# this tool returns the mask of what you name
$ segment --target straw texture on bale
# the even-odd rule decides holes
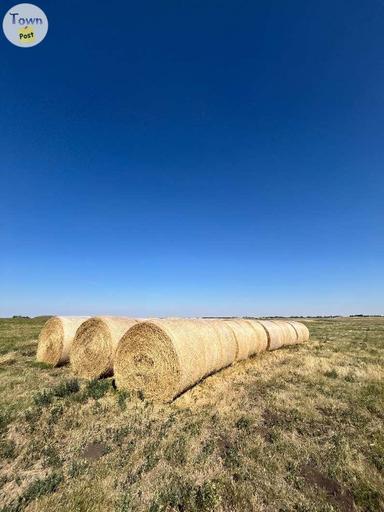
[[[257,320],[265,329],[268,337],[268,346],[267,350],[274,350],[279,348],[283,346],[285,339],[285,335],[283,330],[281,326],[270,320]]]
[[[288,321],[278,320],[273,320],[273,322],[280,326],[283,332],[283,345],[288,345],[297,344],[298,342],[298,337],[297,332],[294,328]]]
[[[69,361],[69,356],[70,348],[77,330],[80,325],[90,317],[67,317],[57,316],[49,319],[44,325],[39,336],[36,358],[38,362],[42,362],[56,366],[63,364]]]
[[[207,364],[213,367],[214,371],[219,370],[233,363],[236,358],[238,347],[235,335],[232,329],[221,320],[217,319],[205,320],[211,323],[215,330],[218,338],[212,343],[209,344],[209,354],[213,353],[210,361],[208,360]]]
[[[301,343],[309,340],[309,336],[310,336],[308,328],[302,323],[297,321],[291,321],[291,320],[287,323],[291,324],[296,331],[297,332],[298,340],[297,338],[298,343]]]
[[[230,365],[236,352],[236,345],[230,331],[218,321],[181,319],[177,320],[166,319],[143,322],[133,326],[125,334],[120,341],[116,352],[114,370],[117,387],[126,388],[137,391],[142,391],[147,398],[162,401],[169,401],[198,382],[204,377],[225,366]]]
[[[266,350],[268,341],[266,333],[262,326],[255,321],[242,319],[232,319],[223,321],[233,330],[237,343],[237,347],[236,360],[243,360],[263,350]]]
[[[113,371],[113,362],[116,348],[120,339],[128,329],[138,322],[135,319],[123,317],[94,317],[89,319],[81,325],[77,332],[70,351],[70,361],[74,374],[80,377],[88,379],[95,379],[104,376],[112,375]]]
[[[254,353],[265,351],[268,349],[268,337],[267,333],[265,329],[260,323],[259,321],[250,319],[245,320],[250,324],[255,331],[256,331],[257,339],[256,346],[255,344],[256,349]]]
[[[118,344],[114,360],[114,371],[117,387],[142,392],[146,398],[163,401],[170,401],[210,374],[243,359],[266,350],[274,350],[283,346],[300,342],[299,330],[304,339],[306,333],[298,322],[294,322],[295,326],[290,322],[278,320],[226,319],[171,319],[154,319],[136,323],[123,335]]]

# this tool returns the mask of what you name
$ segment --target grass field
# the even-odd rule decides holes
[[[157,405],[114,389],[112,379],[87,383],[73,379],[69,367],[50,369],[34,361],[37,335],[45,319],[0,319],[0,507],[4,511],[126,512],[131,511],[297,511],[301,512],[360,511],[384,511],[384,318],[325,319],[304,321],[311,331],[311,343],[268,353],[238,364],[210,377],[169,405]]]

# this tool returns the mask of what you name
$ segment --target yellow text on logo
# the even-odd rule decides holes
[[[25,43],[30,43],[34,41],[35,40],[35,36],[34,29],[29,27],[30,26],[26,26],[20,29],[19,30],[19,38],[20,42]]]

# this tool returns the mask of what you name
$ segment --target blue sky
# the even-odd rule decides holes
[[[40,45],[25,50],[13,46],[0,33],[0,315],[27,314],[117,314],[143,316],[168,315],[251,315],[384,313],[384,29],[384,4],[381,0],[297,1],[157,1],[101,3],[87,1],[39,2],[50,22],[49,34]],[[5,1],[1,17],[13,5]]]

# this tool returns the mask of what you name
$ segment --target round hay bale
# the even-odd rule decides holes
[[[116,349],[118,342],[125,332],[137,322],[135,319],[123,317],[92,317],[82,324],[78,330],[72,344],[70,352],[70,361],[72,368],[74,374],[82,378],[93,379],[109,376],[113,374],[113,362]]]
[[[44,325],[39,335],[36,357],[37,361],[49,364],[56,366],[64,364],[69,361],[69,354],[70,348],[77,330],[80,325],[90,317],[68,317],[56,316],[49,319]]]
[[[232,364],[235,361],[237,352],[237,341],[233,330],[223,320],[217,319],[208,319],[204,321],[210,322],[214,327],[218,336],[219,343],[213,343],[209,345],[210,349],[215,348],[212,352],[216,355],[212,365],[217,371]]]
[[[257,341],[255,347],[256,349],[254,353],[257,353],[262,352],[267,350],[268,346],[268,335],[265,329],[260,323],[259,321],[251,319],[247,319],[246,321],[251,324],[252,328],[256,331]]]
[[[236,360],[243,360],[266,348],[267,344],[267,338],[264,331],[254,325],[255,322],[251,320],[240,319],[223,320],[233,330],[237,343],[237,349]]]
[[[265,329],[268,337],[268,346],[267,350],[274,350],[279,348],[283,346],[285,339],[285,335],[283,330],[280,325],[270,320],[257,320]]]
[[[144,396],[153,400],[170,401],[184,391],[191,387],[203,378],[216,370],[221,364],[229,365],[234,353],[233,342],[224,327],[221,334],[218,334],[217,324],[212,321],[183,319],[176,320],[163,319],[142,322],[130,328],[121,339],[116,352],[114,366],[115,379],[117,387],[143,392]],[[224,355],[226,349],[228,354]]]
[[[296,331],[293,327],[288,321],[280,320],[273,320],[273,322],[280,326],[283,332],[284,338],[284,345],[288,345],[297,344],[298,342],[298,336]]]
[[[296,321],[291,321],[291,319],[289,322],[296,331],[298,337],[297,342],[300,343],[310,340],[309,339],[310,334],[308,329],[303,323]]]

